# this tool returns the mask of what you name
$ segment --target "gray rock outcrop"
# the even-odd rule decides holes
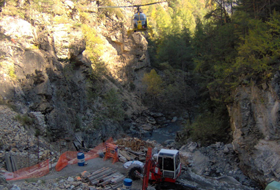
[[[93,69],[87,53],[85,53],[86,47],[85,37],[81,28],[74,27],[72,22],[65,24],[55,22],[51,23],[51,16],[45,13],[39,13],[34,19],[35,26],[28,22],[19,18],[5,16],[0,20],[1,33],[6,41],[0,41],[1,59],[3,59],[3,68],[0,73],[3,77],[0,78],[0,94],[3,100],[15,105],[22,114],[30,113],[42,135],[49,135],[54,140],[58,138],[63,138],[71,136],[77,131],[85,131],[90,129],[92,134],[98,134],[104,138],[120,133],[123,131],[118,123],[113,124],[113,121],[102,121],[108,113],[106,110],[108,106],[103,98],[112,88],[122,93],[119,93],[122,108],[127,115],[140,112],[144,108],[136,97],[132,93],[128,93],[129,88],[128,81],[133,84],[133,79],[140,81],[142,76],[135,78],[134,63],[141,61],[143,69],[149,64],[147,60],[147,42],[141,34],[133,34],[127,37],[125,30],[120,30],[114,31],[116,21],[112,20],[106,21],[108,26],[104,28],[102,24],[96,25],[96,29],[101,32],[97,35],[104,43],[104,53],[100,60],[104,62],[104,66],[108,69],[108,76],[104,76],[102,80],[103,84],[93,76]],[[70,1],[65,1],[65,7],[70,10],[76,9],[73,2],[69,4]],[[110,131],[113,133],[104,132],[101,125],[106,126],[106,130]],[[97,13],[93,13],[90,16],[95,19]],[[142,40],[137,41],[134,36]],[[94,137],[100,141],[101,137]],[[125,52],[123,46],[127,47]],[[122,58],[127,56],[127,60]],[[96,123],[96,119],[101,121]],[[45,27],[41,26],[44,22]]]
[[[43,138],[53,141],[65,140],[70,141],[74,140],[75,133],[79,133],[88,146],[94,146],[110,137],[116,138],[124,133],[123,124],[124,118],[128,118],[132,115],[141,113],[145,108],[142,104],[138,94],[132,92],[143,93],[136,90],[140,85],[145,69],[149,64],[149,59],[147,53],[147,42],[141,33],[137,33],[127,36],[127,26],[113,15],[106,19],[99,19],[95,3],[85,2],[96,11],[88,11],[88,18],[85,22],[72,1],[61,1],[58,7],[65,13],[64,17],[56,13],[52,13],[44,11],[40,12],[34,9],[28,20],[24,20],[19,17],[0,15],[0,105],[6,105],[5,109],[0,108],[0,114],[4,117],[6,111],[12,109],[20,121],[9,129],[9,125],[0,128],[2,150],[0,151],[1,167],[4,167],[5,150],[23,160],[19,168],[30,166],[42,160],[50,144],[44,142]],[[94,73],[93,62],[90,58],[90,54],[84,31],[80,25],[89,22],[95,30],[96,37],[102,41],[103,55],[95,60],[107,70],[105,76],[98,71]],[[56,143],[54,148],[64,148],[64,150],[74,148],[67,143]],[[135,70],[135,66],[141,62],[141,69]],[[113,97],[108,96],[113,89],[115,93]],[[136,42],[133,36],[137,36],[141,40]],[[37,146],[37,136],[41,138]],[[27,159],[31,159],[30,163],[26,164]],[[129,12],[126,16],[130,15],[131,10],[125,10]],[[120,117],[115,116],[121,111]],[[22,129],[22,135],[17,131]],[[96,78],[95,73],[101,75]],[[17,139],[14,143],[9,141]],[[20,3],[23,7],[24,0]],[[68,22],[62,22],[64,18]]]
[[[279,103],[280,95],[279,86],[280,76],[278,72],[269,83],[264,83],[261,85],[257,85],[252,82],[253,86],[239,86],[233,93],[234,100],[233,104],[228,106],[231,119],[231,125],[233,132],[233,149],[238,153],[240,161],[240,166],[243,172],[251,178],[261,183],[265,187],[270,182],[274,180],[279,181],[280,179],[280,165],[279,126],[280,110]]]
[[[197,143],[193,142],[189,142],[189,143],[183,146],[179,149],[180,155],[180,159],[183,165],[188,167],[187,172],[188,174],[183,177],[190,179],[194,178],[193,182],[197,181],[196,182],[199,187],[201,187],[197,189],[203,189],[203,181],[209,182],[211,189],[225,189],[231,184],[233,189],[250,189],[252,188],[256,190],[259,189],[259,184],[250,179],[240,170],[239,165],[239,160],[238,156],[233,149],[233,146],[230,144],[224,144],[220,142],[210,145],[206,147],[199,147]],[[206,175],[207,179],[203,179]],[[213,182],[208,181],[211,179]]]

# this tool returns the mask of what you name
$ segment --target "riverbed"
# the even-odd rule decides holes
[[[162,127],[157,129],[154,129],[150,137],[146,137],[142,139],[145,140],[154,140],[161,144],[168,140],[175,140],[176,134],[178,130],[179,132],[182,128],[183,127],[179,124],[175,122],[173,123],[169,123],[166,127]]]

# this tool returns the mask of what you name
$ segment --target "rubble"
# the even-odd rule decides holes
[[[231,146],[221,143],[217,143],[208,147],[198,147],[196,143],[190,142],[179,150],[180,152],[181,162],[183,166],[181,175],[176,185],[176,189],[191,189],[204,190],[208,189],[227,190],[260,190],[247,179],[244,179],[240,170],[235,167],[236,163],[234,162],[235,156]],[[58,178],[51,182],[44,182],[44,180],[38,180],[30,182],[33,179],[29,179],[22,183],[14,183],[21,189],[35,189],[39,190],[48,189],[54,189],[58,190],[62,189],[81,190],[113,189],[121,187],[126,176],[125,167],[116,162],[115,165],[101,167],[91,171],[90,170],[77,173],[72,172],[74,176],[70,176],[62,178]],[[155,153],[163,147],[152,141],[145,141],[135,138],[124,138],[114,142],[120,148],[119,155],[124,155],[132,160],[135,157],[139,158],[146,155],[147,147],[153,145],[153,152]],[[6,190],[10,190],[13,186],[10,184],[5,184],[4,187],[10,187]],[[198,160],[198,155],[202,155],[203,161]],[[105,162],[103,158],[99,158],[101,162]],[[211,173],[215,170],[221,173]],[[141,181],[135,181],[132,183],[141,183]],[[128,144],[129,147],[125,147],[124,144]],[[112,162],[108,159],[108,163],[112,164]],[[197,171],[202,172],[198,175]],[[137,147],[140,143],[141,147]],[[220,157],[223,161],[219,161]],[[130,144],[127,142],[134,142]],[[197,164],[200,162],[201,165]],[[224,170],[221,168],[225,167]]]
[[[163,146],[159,144],[154,141],[148,141],[150,140],[144,141],[139,139],[135,137],[125,137],[127,138],[120,139],[115,142],[118,145],[119,149],[119,160],[123,162],[124,163],[128,161],[134,160],[145,161],[145,158],[148,147],[151,147],[155,149],[160,150],[162,147]]]
[[[0,132],[0,168],[6,168],[11,172],[16,170],[34,165],[49,158],[53,164],[58,159],[59,155],[49,143],[45,141],[45,139],[41,137],[39,139],[34,136],[33,131],[28,129],[28,127],[22,124],[19,120],[28,116],[24,115],[21,115],[12,110],[6,105],[0,105],[0,110],[1,114],[0,121],[1,127]]]
[[[189,142],[189,143],[183,146],[179,150],[181,163],[186,167],[188,171],[188,175],[192,182],[194,178],[201,179],[197,181],[205,181],[203,176],[208,178],[212,178],[213,180],[221,182],[222,180],[224,184],[233,183],[236,185],[244,185],[243,189],[247,189],[244,187],[252,187],[256,190],[259,189],[258,184],[252,180],[245,176],[239,167],[238,158],[237,154],[235,153],[231,144],[226,144],[219,142],[206,147],[199,147],[197,143],[193,142]]]

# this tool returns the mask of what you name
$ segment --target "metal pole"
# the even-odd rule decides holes
[[[27,141],[28,155],[28,169],[30,166],[30,161],[29,156],[30,152],[29,143],[28,133],[27,135]]]
[[[52,169],[51,156],[51,145],[49,141],[49,159],[50,169]]]
[[[37,151],[38,155],[38,165],[39,163],[39,134],[37,138],[38,142],[38,153]]]

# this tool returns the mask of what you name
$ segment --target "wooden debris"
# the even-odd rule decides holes
[[[108,167],[104,167],[92,173],[91,176],[95,175],[99,173],[108,169],[110,169]]]
[[[88,149],[84,141],[81,136],[76,134],[75,137],[75,141],[74,139],[73,144],[77,151],[84,150],[88,150]]]
[[[100,173],[93,176],[91,176],[88,178],[91,184],[94,185],[98,183],[100,178],[102,179],[102,178],[107,176],[107,175],[112,173],[113,170],[111,169],[107,169],[109,170],[106,170],[102,172],[100,172]]]
[[[137,138],[123,138],[125,139],[121,139],[117,140],[116,144],[120,146],[118,147],[127,147],[132,149],[130,150],[139,151],[141,147],[145,146],[145,141],[143,141]]]
[[[138,156],[145,156],[145,153],[143,152],[138,152],[140,151],[136,152],[138,151],[134,151],[128,148],[127,151]]]
[[[117,189],[122,187],[123,185],[124,184],[120,183],[116,185],[111,188],[113,190],[117,190]]]
[[[86,177],[88,182],[90,186],[94,187],[97,189],[116,189],[122,186],[123,181],[125,178],[125,176],[118,172],[110,168],[106,168],[104,167],[94,172],[90,175]],[[86,174],[86,172],[82,172],[81,176],[83,174]],[[85,175],[84,176],[85,179]]]
[[[115,184],[116,184],[123,181],[125,178],[125,176],[121,175],[111,180],[112,183]]]
[[[119,154],[120,154],[128,160],[129,161],[133,159],[128,155],[126,151],[120,150],[119,149]]]

